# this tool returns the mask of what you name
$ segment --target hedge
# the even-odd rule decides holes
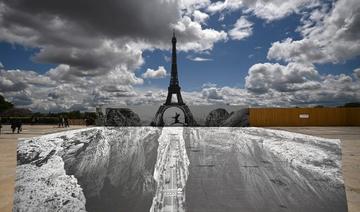
[[[32,122],[32,117],[1,117],[1,123],[4,124],[9,124],[13,121],[20,121],[24,124],[31,124]],[[37,117],[37,120],[35,124],[58,124],[59,118],[57,117]]]

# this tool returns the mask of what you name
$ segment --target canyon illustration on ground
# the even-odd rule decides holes
[[[273,211],[337,211],[347,211],[346,195],[341,170],[341,153],[340,140],[321,138],[282,131],[258,128],[204,127],[94,127],[57,133],[21,140],[18,145],[17,156],[17,171],[14,204],[14,211],[188,211],[248,211],[252,212]]]

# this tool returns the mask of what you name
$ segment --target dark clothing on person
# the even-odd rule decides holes
[[[31,120],[31,125],[32,125],[36,124],[37,120],[37,118],[33,116]]]
[[[20,121],[12,121],[11,124],[12,133],[15,133],[16,128],[17,129],[17,133],[20,133],[22,130],[22,122]]]
[[[69,127],[69,122],[68,118],[65,118],[64,121],[64,125],[65,127]]]
[[[61,115],[58,120],[58,126],[60,127],[64,127],[64,119]]]

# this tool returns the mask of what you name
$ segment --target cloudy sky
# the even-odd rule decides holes
[[[227,0],[223,1],[197,0],[76,0],[51,1],[47,0],[0,0],[0,93],[18,106],[30,108],[35,111],[92,110],[98,105],[119,104],[137,105],[142,104],[159,104],[165,101],[170,71],[171,42],[172,30],[175,29],[178,40],[178,70],[184,101],[189,104],[220,104],[263,106],[296,106],[339,105],[349,102],[360,101],[360,5],[358,0],[323,1],[319,0]]]

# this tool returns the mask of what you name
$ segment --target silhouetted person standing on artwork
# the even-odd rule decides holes
[[[174,120],[174,124],[179,123],[180,123],[179,120],[179,116],[181,115],[175,112],[175,116],[171,118],[175,119]]]

